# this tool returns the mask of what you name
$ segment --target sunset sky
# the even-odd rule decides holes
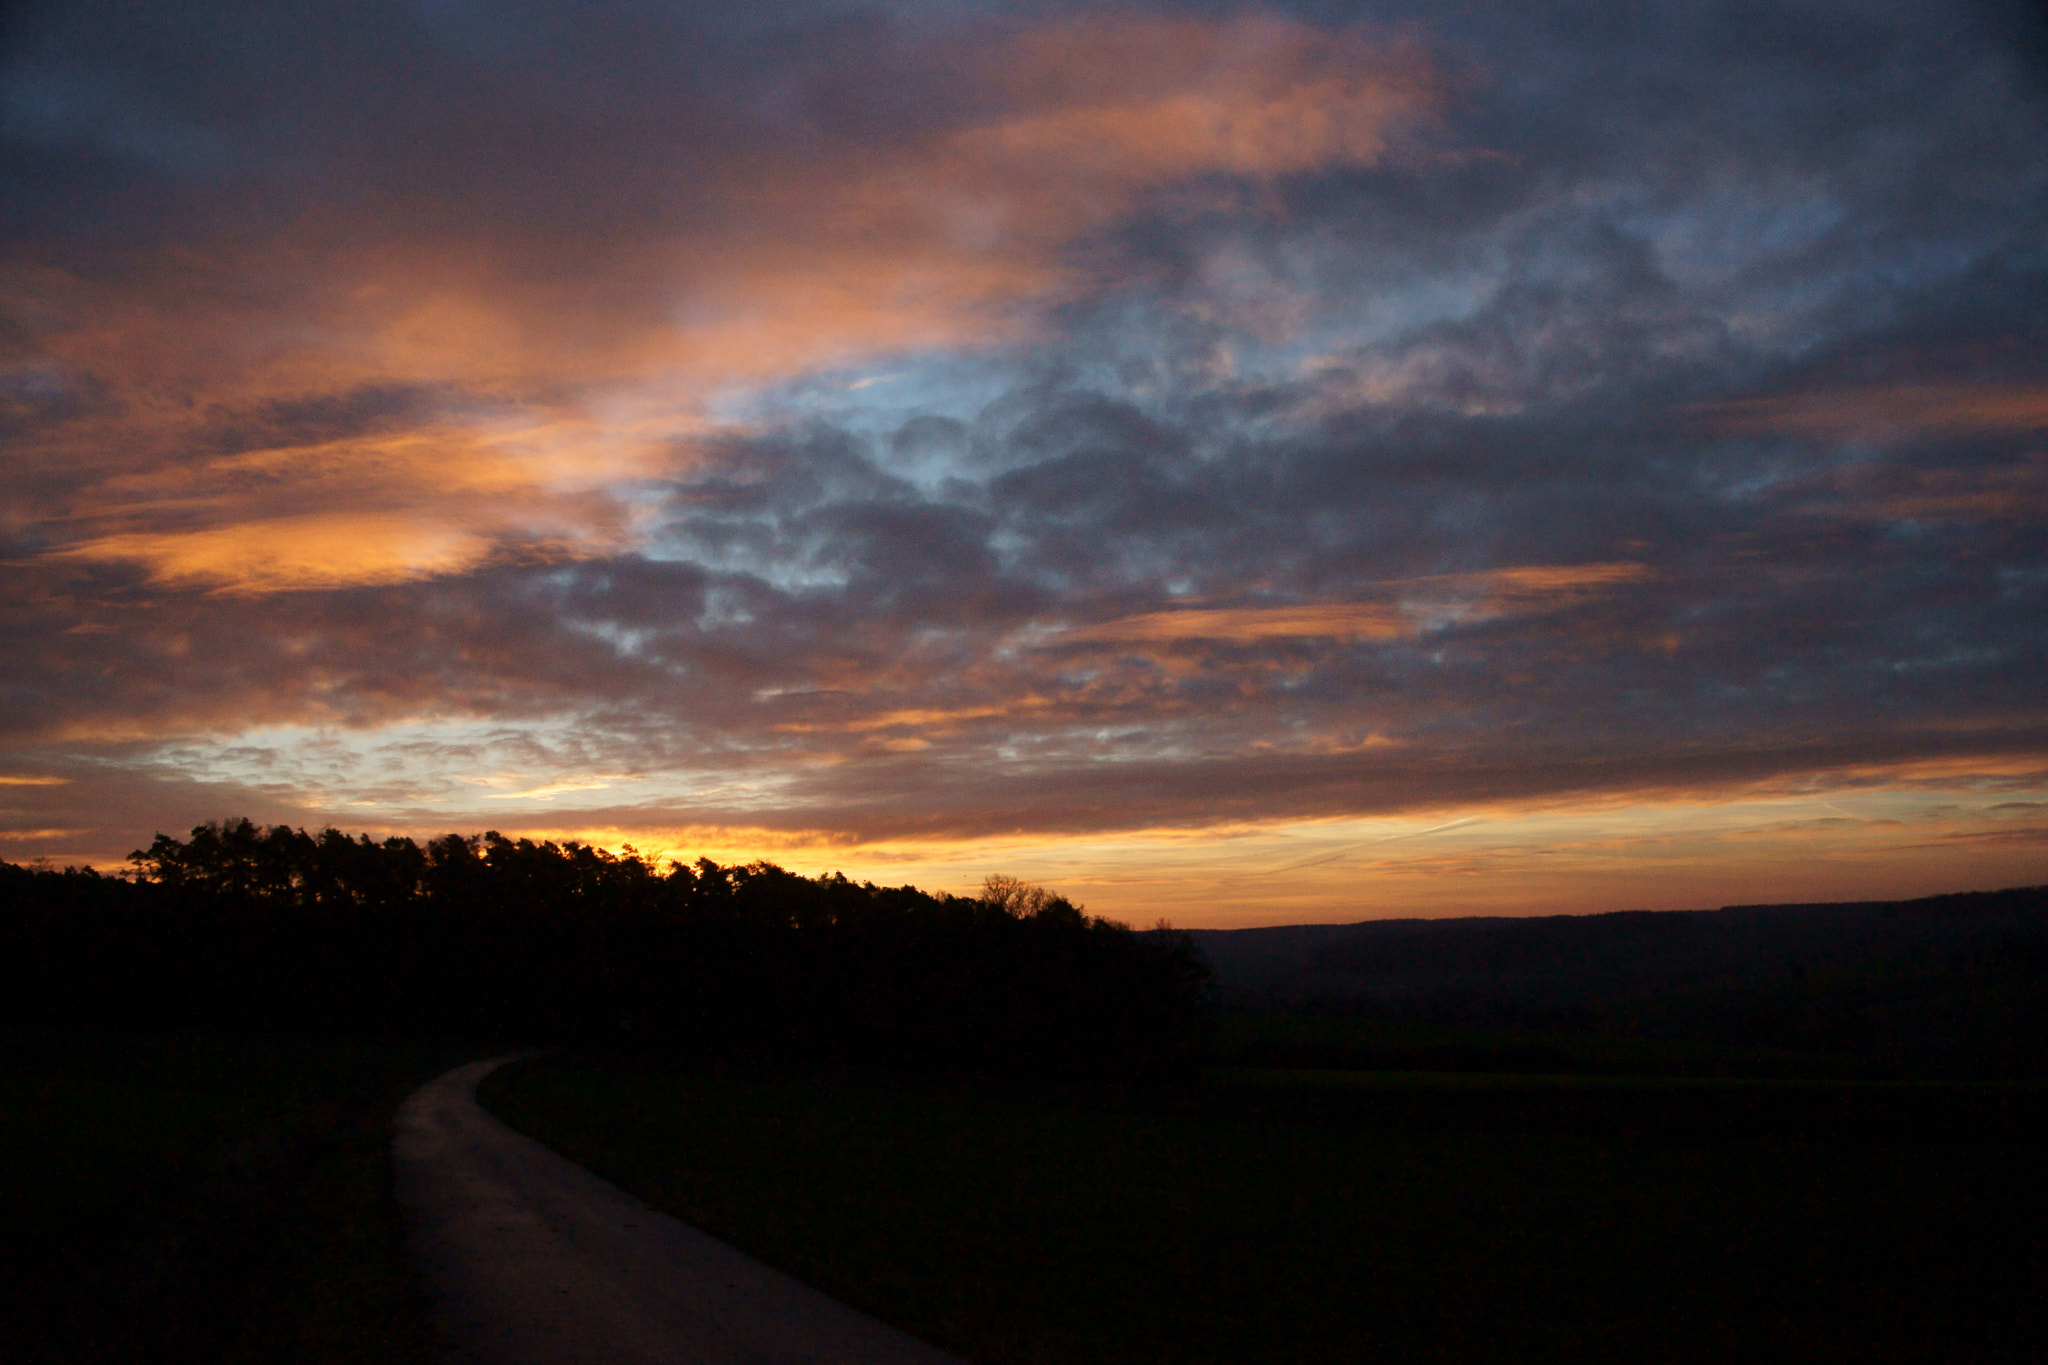
[[[222,817],[422,836],[489,829],[965,891],[993,871],[1049,882],[1101,914],[1198,926],[1881,897],[2048,882],[2048,48],[2038,8],[1998,3],[1425,3],[1280,5],[503,3],[152,3],[10,7],[0,79],[0,860],[114,865],[153,836]]]

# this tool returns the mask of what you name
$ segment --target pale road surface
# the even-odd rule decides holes
[[[406,1214],[412,1255],[436,1301],[436,1321],[451,1360],[473,1365],[856,1365],[962,1365],[956,1359],[875,1320],[650,1207],[500,1122],[475,1101],[478,1080],[513,1057],[464,1065],[427,1084],[407,1099],[396,1115],[393,1146],[397,1193]]]

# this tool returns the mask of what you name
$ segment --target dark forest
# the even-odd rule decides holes
[[[667,865],[578,844],[450,835],[428,842],[256,826],[245,820],[199,826],[183,841],[160,833],[125,877],[0,865],[0,959],[7,963],[6,1008],[20,1022],[288,1030],[627,1046],[677,1058],[716,1056],[1021,1072],[1132,1073],[1184,1067],[1197,1057],[1212,993],[1207,966],[1187,936],[1163,929],[1141,932],[1086,914],[1063,896],[998,877],[976,899],[795,874],[769,863]]]

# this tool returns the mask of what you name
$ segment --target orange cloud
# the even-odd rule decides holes
[[[1958,467],[1918,468],[1849,466],[1833,471],[1826,484],[1833,497],[1812,507],[1818,514],[1888,521],[2039,521],[2048,516],[2048,454],[2036,451],[2007,463]]]
[[[523,554],[575,555],[609,553],[626,543],[605,484],[649,472],[659,443],[605,427],[585,414],[518,407],[460,416],[404,412],[391,430],[333,440],[303,440],[265,415],[304,396],[349,395],[359,376],[344,370],[309,389],[215,386],[210,402],[162,412],[123,412],[119,425],[95,424],[68,435],[74,446],[128,448],[136,467],[109,469],[68,511],[67,524],[85,534],[45,556],[57,560],[139,562],[158,585],[205,588],[234,595],[392,583],[463,571],[510,545]],[[253,447],[216,455],[188,455],[221,443],[224,431]]]
[[[485,556],[489,547],[479,536],[459,528],[438,527],[400,516],[312,515],[242,523],[184,533],[123,533],[94,539],[57,553],[56,558],[135,561],[145,566],[153,582],[175,586],[201,586],[236,595],[399,582],[466,569]]]
[[[36,321],[36,345],[55,362],[106,386],[103,410],[19,450],[19,458],[85,476],[80,496],[43,514],[70,534],[60,558],[140,562],[155,581],[243,594],[390,582],[462,570],[509,542],[574,553],[616,551],[629,537],[603,501],[605,482],[672,473],[721,389],[909,347],[988,345],[1033,333],[1049,308],[1086,286],[1068,247],[1176,187],[1209,176],[1257,178],[1376,161],[1435,115],[1437,74],[1413,47],[1262,16],[1214,22],[1126,17],[959,31],[929,41],[912,66],[974,71],[981,102],[918,134],[859,148],[764,145],[687,186],[687,212],[617,224],[603,244],[550,242],[543,231],[451,232],[430,203],[351,221],[307,216],[269,241],[182,244],[136,264],[117,288],[47,267],[6,266],[0,288]],[[381,434],[215,454],[222,417],[380,384],[455,394],[458,405]]]
[[[1715,430],[1733,434],[1784,434],[1839,439],[1851,437],[1878,440],[1916,435],[2023,432],[2048,429],[2048,388],[2023,384],[1993,385],[1946,384],[1942,385],[1905,385],[1834,390],[1709,404],[1696,408]]]
[[[691,245],[723,268],[694,282],[679,347],[688,362],[745,374],[827,363],[868,350],[947,344],[985,344],[1030,330],[1018,306],[1057,301],[1085,284],[1061,253],[1075,238],[1125,217],[1149,194],[1211,174],[1255,178],[1378,161],[1404,135],[1435,117],[1437,74],[1416,50],[1273,18],[1249,17],[1223,23],[1122,18],[1060,23],[955,58],[981,74],[996,106],[982,117],[890,152],[871,152],[853,165],[802,163],[755,169],[733,202],[749,229],[743,237]]]
[[[341,325],[331,332],[366,370],[447,376],[473,388],[633,380],[694,401],[716,386],[844,363],[875,352],[945,345],[981,346],[1030,334],[1042,309],[1087,286],[1065,251],[1077,238],[1120,221],[1155,196],[1208,176],[1254,179],[1380,161],[1438,117],[1441,75],[1416,45],[1259,15],[1225,21],[1101,18],[970,29],[930,39],[908,71],[970,72],[981,101],[967,113],[887,143],[817,148],[761,146],[693,181],[669,229],[627,220],[592,264],[562,260],[562,243],[427,232],[396,242],[317,248],[329,270],[311,292]]]
[[[1623,584],[1647,581],[1656,577],[1655,572],[1641,563],[1620,562],[1562,566],[1522,566],[1463,574],[1429,576],[1395,581],[1391,584],[1424,588],[1440,587],[1452,591],[1476,591],[1495,598],[1531,600],[1572,596]]]
[[[1332,33],[1271,16],[1247,15],[1225,24],[1189,20],[1093,19],[1026,35],[1004,79],[1019,111],[958,136],[953,145],[965,160],[1002,172],[1032,171],[1131,184],[1153,184],[1208,173],[1266,176],[1378,160],[1392,137],[1435,109],[1434,73],[1417,52],[1400,45],[1376,48],[1358,35]]]
[[[1243,644],[1279,639],[1391,639],[1411,633],[1411,622],[1398,610],[1380,604],[1337,604],[1233,608],[1196,608],[1143,614],[1060,632],[1056,642],[1124,642],[1139,643],[1196,640]]]
[[[1058,632],[1050,643],[1211,641],[1238,644],[1287,639],[1379,640],[1402,638],[1443,619],[1481,619],[1553,609],[1623,584],[1645,581],[1655,576],[1646,566],[1627,562],[1573,566],[1532,566],[1390,581],[1374,585],[1377,590],[1396,599],[1396,604],[1369,602],[1226,608],[1195,607],[1143,614]]]
[[[1478,619],[1534,613],[1570,605],[1623,585],[1650,581],[1657,577],[1655,571],[1640,563],[1598,563],[1566,566],[1523,566],[1461,574],[1429,576],[1386,582],[1378,586],[1394,593],[1412,615],[1428,618],[1447,612],[1456,619]]]
[[[839,723],[816,723],[794,722],[779,724],[774,727],[778,731],[793,733],[835,732],[862,733],[888,729],[911,728],[936,732],[956,730],[965,723],[977,720],[1043,715],[1053,704],[1044,697],[1028,696],[1007,704],[951,708],[914,708],[894,710]]]

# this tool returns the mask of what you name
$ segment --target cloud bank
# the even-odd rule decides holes
[[[1381,906],[1593,907],[2041,880],[2048,862],[2048,250],[2048,77],[2040,28],[2005,7],[1860,4],[863,7],[422,3],[361,6],[43,4],[20,11],[0,66],[0,535],[1,855],[115,860],[155,832],[222,815],[412,831],[498,826],[977,880],[988,859],[1081,883],[1097,908],[1352,918]],[[1260,892],[1238,874],[1301,865]]]

